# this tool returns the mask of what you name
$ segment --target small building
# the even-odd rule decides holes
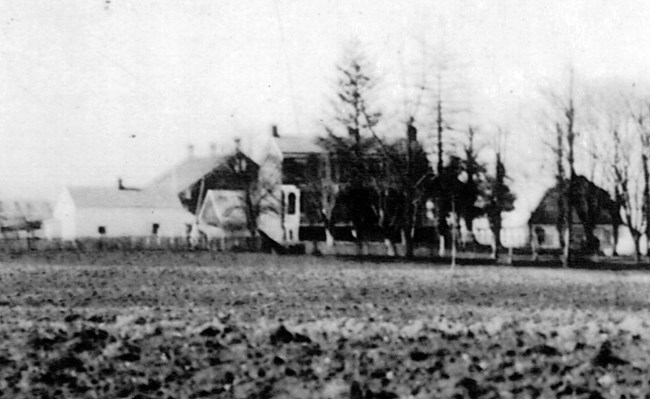
[[[45,223],[48,238],[60,238],[64,240],[74,240],[82,238],[125,237],[146,237],[150,236],[171,237],[181,237],[186,235],[187,227],[192,223],[193,217],[182,206],[178,198],[156,190],[129,190],[110,187],[67,187],[60,195],[54,209],[53,218]]]
[[[615,244],[614,226],[620,226],[621,222],[617,207],[607,192],[582,176],[576,176],[575,183],[577,205],[572,211],[571,218],[572,228],[571,247],[580,248],[586,248],[588,239],[584,227],[585,220],[593,225],[593,236],[598,240],[597,245],[600,252],[611,252]],[[537,208],[533,212],[529,220],[530,235],[534,245],[541,249],[559,249],[561,241],[557,225],[559,214],[560,189],[556,186],[551,188],[546,192]]]

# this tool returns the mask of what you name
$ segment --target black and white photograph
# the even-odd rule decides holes
[[[222,398],[338,399],[535,398],[629,399],[650,397],[650,3],[642,0],[416,0],[403,2],[384,0],[0,0],[0,398],[179,399]]]

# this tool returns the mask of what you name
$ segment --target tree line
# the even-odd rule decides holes
[[[344,207],[351,223],[357,244],[361,247],[371,229],[380,230],[390,253],[395,253],[395,241],[404,243],[406,258],[413,257],[416,226],[428,218],[435,227],[440,254],[453,250],[460,220],[464,221],[468,230],[472,231],[473,221],[480,217],[487,217],[494,239],[493,256],[498,258],[500,245],[501,218],[503,213],[512,210],[515,197],[509,187],[509,179],[503,158],[506,141],[504,130],[493,134],[488,144],[477,145],[479,127],[468,125],[460,130],[451,128],[447,117],[446,96],[441,86],[442,69],[431,71],[437,90],[423,83],[414,94],[411,103],[417,105],[408,111],[403,119],[393,123],[392,134],[380,133],[378,129],[380,123],[389,119],[378,104],[374,91],[378,82],[363,51],[358,44],[350,47],[337,67],[333,121],[325,126],[326,134],[321,140],[321,145],[329,151],[338,171],[329,183],[322,180],[313,182],[320,193],[321,216],[330,242],[337,209]],[[435,137],[435,146],[423,146],[421,134],[426,118],[435,120],[434,131],[423,133]],[[478,154],[487,147],[495,156],[494,165],[489,165]],[[420,98],[427,95],[433,98],[432,107],[422,110]],[[450,136],[463,136],[460,146],[450,144]]]
[[[583,248],[592,253],[597,251],[598,241],[594,235],[594,229],[599,210],[608,206],[612,217],[615,255],[618,242],[618,226],[623,225],[629,230],[634,246],[634,258],[639,262],[645,237],[650,234],[650,88],[635,81],[611,79],[579,83],[572,70],[564,90],[546,93],[549,113],[545,117],[547,138],[555,137],[546,141],[554,157],[556,166],[555,178],[562,194],[558,200],[561,212],[557,224],[563,250],[563,262],[565,266],[571,264],[575,245],[572,241],[572,212],[578,216],[585,230],[585,242]],[[586,179],[596,184],[589,186],[581,183]],[[600,194],[599,190],[604,190],[605,196]]]

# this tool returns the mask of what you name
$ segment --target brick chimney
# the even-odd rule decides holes
[[[272,125],[271,127],[272,133],[272,137],[277,138],[281,137],[280,136],[278,132],[278,128],[277,125]]]

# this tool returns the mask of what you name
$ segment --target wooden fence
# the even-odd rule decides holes
[[[71,250],[84,252],[105,251],[177,251],[200,250],[247,252],[259,251],[262,247],[260,237],[228,237],[221,240],[202,241],[194,245],[185,237],[121,237],[119,238],[89,238],[74,240],[19,238],[0,239],[0,251],[7,252],[44,251]]]

